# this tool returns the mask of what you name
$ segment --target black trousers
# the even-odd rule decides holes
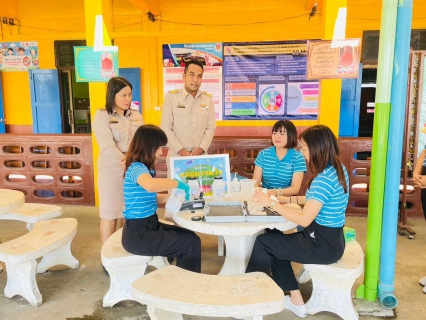
[[[260,234],[256,239],[246,272],[251,272],[260,271],[268,274],[271,269],[273,279],[282,290],[290,291],[299,289],[291,264],[291,261],[304,264],[330,264],[336,262],[342,257],[345,247],[345,242],[342,227],[336,228],[326,227],[313,222],[302,231],[293,234],[271,233]]]
[[[122,242],[124,249],[130,253],[137,255],[173,257],[177,257],[177,266],[187,270],[200,273],[201,271],[201,239],[192,231],[175,226],[166,224],[159,223],[157,213],[149,217],[138,219],[126,219],[124,224],[122,236]]]

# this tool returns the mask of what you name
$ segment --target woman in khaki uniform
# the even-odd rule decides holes
[[[122,77],[114,77],[109,80],[107,88],[105,109],[97,111],[94,118],[93,127],[94,134],[100,149],[100,154],[98,160],[98,189],[100,201],[100,231],[102,244],[116,231],[117,225],[121,228],[123,221],[123,217],[122,213],[124,209],[123,191],[124,171],[125,164],[124,161],[125,155],[132,139],[136,131],[143,123],[142,117],[140,113],[130,109],[132,98],[132,85],[128,80]]]

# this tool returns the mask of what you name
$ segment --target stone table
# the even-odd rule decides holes
[[[224,264],[218,275],[235,275],[244,273],[253,248],[254,242],[257,236],[263,232],[265,228],[275,228],[282,231],[292,230],[298,225],[290,221],[280,222],[238,222],[216,223],[201,221],[192,221],[191,216],[204,214],[204,210],[196,210],[194,214],[190,211],[186,210],[173,215],[174,221],[182,227],[197,232],[213,235],[223,236],[226,244],[226,255]]]

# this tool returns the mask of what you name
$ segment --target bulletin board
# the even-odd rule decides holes
[[[184,84],[182,79],[185,63],[194,59],[204,64],[204,72],[203,81],[200,89],[212,94],[217,120],[282,120],[286,119],[297,120],[316,120],[318,112],[318,102],[319,84],[318,80],[307,80],[306,75],[307,49],[307,41],[281,41],[277,42],[262,42],[178,44],[163,44],[163,70],[164,92],[174,89],[182,88]]]

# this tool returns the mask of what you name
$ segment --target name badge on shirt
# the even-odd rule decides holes
[[[202,110],[207,110],[210,108],[206,105],[208,104],[200,104],[199,109]]]
[[[131,117],[130,122],[140,121],[140,119],[138,118],[132,118]]]
[[[185,108],[185,105],[184,105],[180,103],[178,103],[177,106],[177,108]]]
[[[113,117],[111,117],[109,121],[110,124],[117,123],[119,122]]]

